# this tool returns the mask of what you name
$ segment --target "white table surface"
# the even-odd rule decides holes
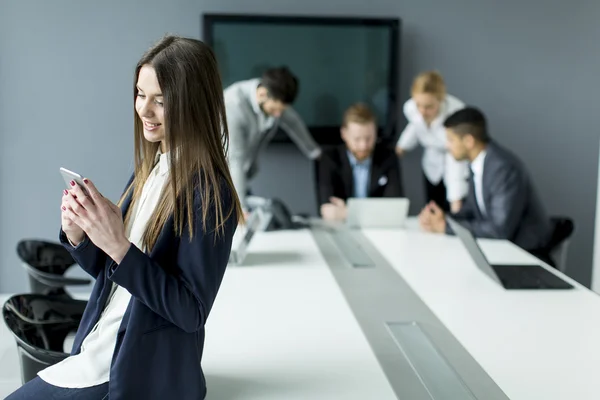
[[[285,400],[356,399],[396,400],[395,395],[315,243],[309,231],[258,233],[250,246],[246,266],[228,268],[222,285],[207,324],[203,366],[207,381],[209,400]],[[0,326],[0,395],[6,395],[21,384],[15,344],[3,322]]]
[[[569,282],[576,286],[576,290],[560,291],[506,291],[477,269],[457,237],[410,231],[366,230],[364,234],[507,395],[511,400],[583,400],[600,399],[600,297],[568,278]],[[537,263],[535,258],[507,241],[480,240],[481,247],[491,263]]]
[[[251,243],[245,266],[229,268],[209,319],[203,364],[208,383],[209,399],[223,400],[318,399],[392,399],[396,398],[368,343],[308,231],[258,233]],[[600,343],[600,297],[576,284],[578,290],[553,292],[533,291],[505,291],[477,269],[457,238],[408,230],[369,230],[362,232],[374,245],[508,396],[511,400],[583,400],[600,398]],[[0,395],[4,396],[21,384],[15,344],[4,324],[0,324]],[[481,241],[483,249],[492,262],[526,262],[536,260],[512,244],[502,241]]]
[[[397,399],[319,251],[309,231],[289,231],[258,233],[251,243],[245,265],[228,269],[206,327],[206,343],[203,361],[204,370],[207,376],[209,399],[287,400],[354,399]]]

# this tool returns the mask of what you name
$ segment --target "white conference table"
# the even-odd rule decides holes
[[[575,286],[575,290],[538,291],[532,290],[505,290],[479,271],[458,238],[413,231],[366,230],[362,233],[371,242],[498,385],[510,399],[535,400],[573,399],[582,400],[600,398],[600,299],[598,295],[570,279],[564,278]],[[540,263],[536,258],[507,241],[485,240],[478,240],[490,263]]]
[[[244,267],[229,267],[207,323],[203,367],[207,380],[208,400],[296,400],[363,399],[396,400],[395,395],[334,280],[309,231],[283,231],[257,234],[253,239]],[[14,341],[4,324],[0,322],[0,396],[5,396],[20,385],[19,365]],[[0,297],[3,304],[7,296]]]
[[[229,267],[206,326],[206,338],[203,366],[207,379],[209,399],[279,400],[372,399],[396,399],[395,395],[334,280],[309,231],[260,232],[253,238],[243,267]]]
[[[319,399],[393,399],[397,398],[309,230],[296,231],[260,232],[253,237],[244,266],[229,267],[207,324],[203,366],[207,379],[209,399],[222,400]],[[595,379],[600,367],[600,298],[575,282],[576,290],[551,292],[529,291],[504,291],[476,268],[457,238],[423,233],[409,230],[368,230],[362,232],[511,400],[596,399],[600,397],[600,379]],[[21,384],[15,345],[4,324],[0,324],[0,395],[5,395]],[[517,262],[536,261],[533,257],[505,241],[481,241],[482,248],[491,262]]]

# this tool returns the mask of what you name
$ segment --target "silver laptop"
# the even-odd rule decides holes
[[[507,289],[570,289],[574,287],[556,275],[539,265],[535,264],[522,265],[512,264],[490,264],[477,242],[472,233],[458,222],[450,217],[446,217],[446,220],[452,230],[461,241],[465,247],[478,268],[493,281]]]
[[[238,225],[232,241],[232,246],[229,258],[229,263],[235,265],[242,265],[247,253],[247,249],[254,235],[258,231],[263,230],[263,221],[266,219],[265,214],[262,209],[256,209],[251,212],[245,223]]]
[[[347,216],[346,223],[349,228],[404,228],[408,214],[410,202],[408,198],[349,198],[347,201]]]

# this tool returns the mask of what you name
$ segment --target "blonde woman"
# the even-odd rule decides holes
[[[447,141],[445,129],[443,125],[445,119],[456,111],[465,107],[462,101],[447,93],[445,83],[442,76],[437,71],[428,71],[420,74],[414,80],[411,91],[411,98],[403,105],[403,111],[408,122],[407,126],[402,133],[396,146],[396,151],[399,156],[414,149],[419,143],[424,149],[422,163],[426,192],[426,203],[434,202],[444,210],[454,213],[460,210],[462,202],[468,191],[468,163],[454,160],[448,153],[446,145]]]

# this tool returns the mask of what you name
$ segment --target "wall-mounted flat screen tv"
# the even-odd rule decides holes
[[[398,98],[400,35],[400,20],[383,18],[309,17],[254,15],[204,14],[202,18],[203,40],[213,48],[217,57],[224,87],[238,81],[259,77],[266,68],[286,65],[299,78],[299,94],[293,106],[303,119],[316,141],[321,144],[340,143],[339,129],[344,112],[352,103],[363,102],[369,104],[377,116],[380,137],[387,138],[395,137],[395,128],[398,112]],[[286,135],[280,132],[275,137],[274,141],[289,141]]]

